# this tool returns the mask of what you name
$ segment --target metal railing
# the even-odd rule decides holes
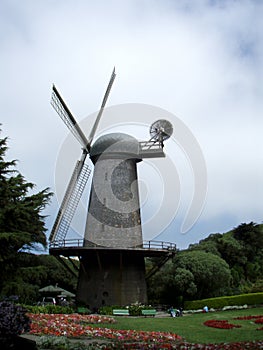
[[[50,242],[49,247],[50,248],[60,248],[77,247],[83,247],[84,240],[82,239],[65,239],[61,240],[57,240]]]
[[[141,151],[156,150],[162,150],[163,147],[161,143],[160,142],[152,141],[142,141],[140,142],[139,143],[140,151],[143,152]]]
[[[109,248],[115,248],[113,247],[108,247],[100,245],[87,241],[83,239],[65,239],[61,240],[57,240],[50,242],[49,247],[50,248],[52,249],[57,248],[78,248],[88,247]],[[143,241],[142,245],[129,247],[123,247],[126,248],[145,249],[149,250],[153,249],[166,250],[176,250],[176,245],[175,243],[160,241],[151,240],[149,241]],[[121,247],[117,247],[120,248],[121,250]]]
[[[148,249],[159,249],[174,250],[176,249],[176,245],[175,243],[160,241],[149,240],[151,241],[143,241],[143,248]]]

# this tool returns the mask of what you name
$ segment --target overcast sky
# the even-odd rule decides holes
[[[129,132],[143,141],[149,139],[148,126],[157,119],[170,119],[174,128],[174,135],[165,145],[166,158],[152,163],[147,161],[138,164],[141,194],[144,237],[174,242],[182,249],[214,232],[225,232],[244,222],[262,223],[263,173],[263,116],[263,1],[249,0],[144,1],[32,0],[2,0],[0,4],[1,86],[1,110],[2,136],[9,136],[9,149],[7,159],[18,159],[18,168],[28,181],[35,183],[38,191],[48,186],[56,193],[46,210],[48,235],[57,213],[60,194],[81,151],[78,143],[69,136],[69,132],[50,104],[51,86],[55,84],[87,135],[92,125],[94,114],[98,109],[114,65],[117,74],[98,135],[106,130]],[[76,223],[77,237],[81,237],[85,219],[81,219],[81,224]],[[193,199],[196,193],[198,198],[191,217],[187,216],[193,208]],[[85,198],[80,206],[86,207]]]

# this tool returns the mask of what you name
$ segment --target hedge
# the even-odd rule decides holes
[[[241,306],[246,304],[249,305],[259,305],[263,304],[263,292],[258,292],[260,293],[253,293],[245,294],[230,296],[225,296],[219,297],[200,300],[190,301],[185,301],[184,305],[184,309],[187,310],[191,310],[202,309],[206,304],[209,308],[220,309],[226,306],[235,306],[233,305]]]
[[[75,312],[75,311],[72,307],[68,306],[52,305],[53,304],[43,306],[39,305],[31,306],[33,305],[23,305],[25,304],[21,305],[26,308],[28,312],[36,314],[40,313],[55,314],[62,314],[62,313],[66,314],[70,314]]]

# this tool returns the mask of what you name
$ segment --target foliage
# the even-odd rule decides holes
[[[42,306],[36,305],[32,306],[30,305],[26,305],[28,312],[36,314],[40,313],[47,314],[71,314],[75,312],[75,309],[69,306],[65,306],[55,305],[50,304],[48,305]]]
[[[40,256],[35,256],[34,261],[34,266],[39,266],[42,270],[42,278],[38,283],[40,288],[49,285],[56,285],[57,282],[61,287],[65,289],[73,292],[76,290],[77,282],[77,277],[71,273],[69,271],[56,257],[49,255],[38,255]],[[64,264],[70,266],[70,262],[64,258]],[[36,283],[35,280],[30,283]],[[36,277],[37,279],[37,274]]]
[[[46,247],[46,238],[45,234],[46,230],[44,222],[44,217],[41,212],[49,202],[52,195],[47,188],[37,193],[29,194],[35,187],[34,183],[27,182],[23,176],[16,170],[11,168],[16,166],[16,161],[6,162],[4,158],[7,148],[7,139],[0,139],[0,225],[1,241],[6,249],[1,249],[1,259],[7,259],[13,256],[14,252],[18,252],[21,248],[33,248],[36,242]]]
[[[46,247],[46,239],[45,216],[42,215],[42,211],[49,202],[52,195],[48,188],[34,194],[35,185],[26,181],[24,177],[15,169],[16,161],[5,161],[5,157],[7,150],[7,137],[0,140],[0,267],[1,271],[0,286],[1,294],[17,294],[21,292],[21,283],[22,289],[32,295],[34,292],[32,286],[27,286],[20,273],[20,269],[23,265],[20,259],[25,251],[30,250],[39,246]]]
[[[121,309],[122,307],[118,305],[106,305],[101,307],[100,307],[98,311],[100,315],[113,315],[113,309]]]
[[[85,306],[78,306],[76,311],[78,312],[76,313],[90,315],[92,313],[90,309]]]
[[[77,342],[71,343],[69,339],[66,337],[62,336],[60,337],[42,336],[37,339],[37,342],[38,348],[44,349],[63,350],[79,350],[92,349],[92,348],[85,345],[85,343],[81,342]]]
[[[248,291],[249,292],[253,293],[258,292],[263,292],[263,281],[262,279],[258,279],[255,283],[252,284]]]
[[[261,305],[263,302],[263,293],[249,293],[251,294],[246,294],[231,296],[225,296],[219,297],[200,300],[188,301],[185,302],[184,307],[187,310],[189,310],[202,309],[206,304],[209,308],[220,309],[226,306],[237,305]]]
[[[260,282],[263,271],[263,225],[251,222],[249,223],[243,223],[232,230],[223,234],[212,234],[202,240],[197,244],[193,244],[189,246],[189,250],[200,250],[212,253],[218,255],[226,261],[230,268],[232,277],[231,286],[223,294],[236,294],[263,291],[261,282]]]
[[[199,298],[217,296],[225,293],[231,282],[231,272],[228,265],[223,259],[216,255],[199,250],[189,250],[187,251],[179,251],[176,255],[173,261],[170,261],[161,268],[160,271],[155,274],[148,283],[149,285],[149,299],[151,303],[158,301],[160,303],[170,304],[173,305],[181,296],[185,299]]]
[[[234,237],[232,233],[225,233],[217,242],[217,247],[221,257],[228,263],[231,268],[237,265],[242,266],[244,266],[247,262],[247,257],[244,253],[244,248],[242,244],[237,240]]]
[[[146,305],[139,303],[134,303],[126,307],[129,311],[129,315],[132,316],[141,316],[142,314],[142,310],[148,309],[152,309],[154,308],[150,305]],[[104,315],[113,315],[113,310],[116,309],[121,309],[125,308],[122,306],[116,305],[113,305],[109,306],[104,306],[99,309],[99,314]]]
[[[54,256],[50,256],[45,254],[41,255],[36,255],[28,253],[24,253],[20,252],[18,258],[22,266],[16,270],[16,275],[11,279],[11,275],[9,281],[5,281],[1,291],[2,296],[9,295],[19,295],[19,302],[26,304],[34,304],[40,299],[39,289],[51,284],[55,285],[57,283],[64,289],[74,292],[77,284],[77,277],[72,275],[65,266],[60,263]],[[68,263],[65,258],[65,263]]]
[[[23,332],[27,332],[30,330],[30,326],[31,322],[29,317],[26,314],[27,310],[20,306],[8,301],[2,301],[0,304],[0,337],[8,337],[22,334]]]
[[[0,298],[10,295],[19,295],[19,301],[23,303],[33,303],[37,301],[39,297],[38,289],[46,285],[58,283],[67,290],[75,290],[77,282],[77,278],[72,276],[62,264],[58,262],[56,258],[45,254],[41,255],[36,255],[29,252],[33,249],[39,250],[41,246],[45,249],[47,244],[46,239],[45,216],[42,215],[42,211],[50,201],[52,194],[47,188],[39,192],[35,192],[35,185],[26,181],[22,175],[15,169],[16,161],[5,161],[5,156],[8,149],[7,144],[7,138],[0,139],[0,267],[1,271],[0,282]],[[65,264],[69,264],[66,258]]]
[[[206,252],[211,253],[218,256],[222,256],[221,255],[218,249],[218,242],[222,237],[223,235],[219,233],[215,234],[211,234],[207,237],[204,239],[199,241],[199,243],[191,244],[190,244],[188,249],[191,250],[201,250]]]
[[[104,349],[110,350],[123,349],[138,350],[147,349],[158,350],[162,349],[193,350],[244,350],[248,349],[251,350],[258,350],[263,348],[263,342],[259,341],[251,341],[230,343],[210,344],[199,344],[189,343],[185,341],[177,341],[174,343],[170,343],[172,342],[158,344],[158,345],[153,342],[146,343],[127,341],[126,342],[119,340],[112,342],[105,341],[105,342],[99,341],[101,342],[92,341],[92,343],[87,343],[80,341],[74,341],[74,343],[70,342],[66,337],[59,337],[59,338],[47,336],[40,336],[37,341],[38,346],[42,349],[57,350],[95,350]]]
[[[142,310],[151,309],[153,309],[153,307],[149,305],[146,305],[138,303],[134,303],[130,305],[129,304],[128,310],[129,308],[129,315],[134,316],[138,316],[142,315]]]
[[[13,280],[6,281],[1,291],[2,297],[2,299],[5,299],[5,296],[16,295],[20,296],[19,297],[19,302],[26,304],[31,302],[31,301],[36,299],[38,295],[38,287],[39,286],[26,283],[19,274],[19,268],[17,271],[18,276],[15,276]]]

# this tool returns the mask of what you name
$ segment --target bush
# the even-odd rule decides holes
[[[77,313],[80,314],[90,315],[91,314],[91,310],[88,308],[84,306],[78,306],[76,310]]]
[[[30,325],[31,323],[30,318],[26,314],[27,310],[23,307],[19,305],[16,305],[11,302],[7,301],[2,301],[0,304],[0,337],[5,338],[14,336],[19,335],[30,330]]]
[[[226,306],[243,305],[247,304],[248,305],[259,305],[263,304],[263,292],[259,293],[256,293],[244,294],[232,296],[226,296],[206,299],[200,300],[191,301],[187,301],[184,303],[184,307],[186,310],[190,310],[201,309],[206,305],[210,308],[219,309],[221,309]]]
[[[149,309],[154,309],[150,306],[145,305],[138,303],[134,303],[129,306],[129,314],[132,316],[138,316],[142,315],[142,310]]]
[[[29,313],[30,312],[36,314],[40,313],[55,314],[70,314],[75,312],[75,311],[72,307],[68,306],[63,306],[48,304],[50,305],[40,306],[26,306],[26,307]]]
[[[125,307],[126,306],[111,305],[113,306],[104,306],[99,309],[99,314],[104,315],[113,315],[113,309],[128,309],[129,311],[129,315],[134,316],[138,316],[142,315],[142,312],[140,312],[144,309],[153,309],[153,307],[145,305],[143,305],[139,303],[135,303],[130,305]]]
[[[124,307],[116,305],[112,305],[110,306],[106,306],[100,307],[98,313],[102,315],[113,315],[113,309],[123,309]]]
[[[43,349],[65,350],[76,350],[74,349],[80,350],[84,349],[83,350],[87,349],[87,348],[84,343],[78,342],[72,344],[68,338],[63,336],[58,337],[50,336],[42,336],[37,339],[37,342],[38,348]]]

